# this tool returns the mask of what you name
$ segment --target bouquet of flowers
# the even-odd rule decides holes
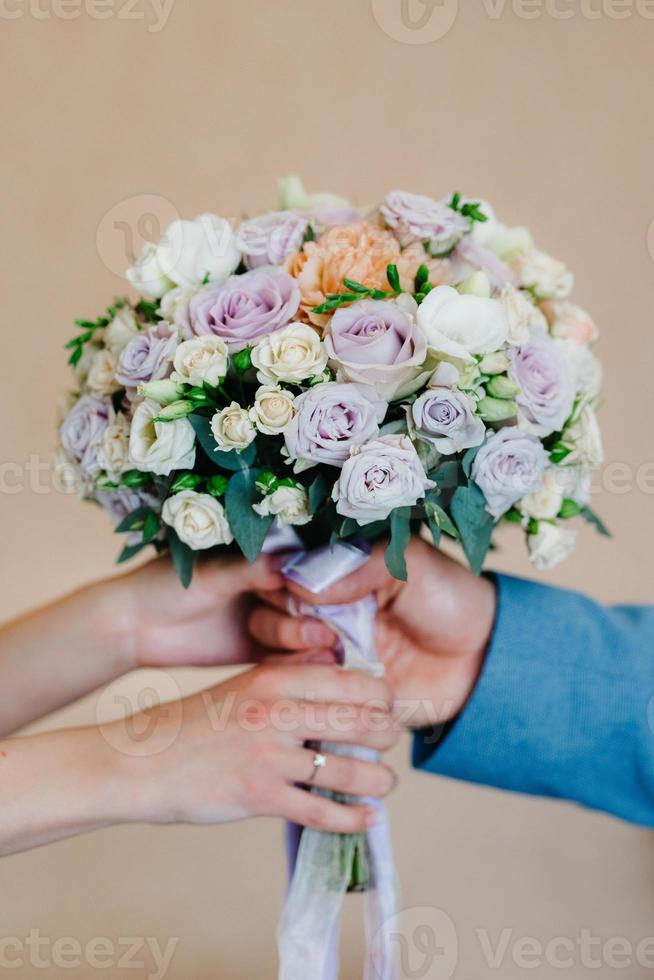
[[[336,575],[347,568],[350,542],[385,537],[387,567],[397,578],[406,578],[404,552],[412,533],[428,532],[437,546],[443,534],[459,541],[472,568],[479,573],[498,524],[511,521],[523,530],[534,566],[547,570],[573,549],[577,534],[568,521],[579,516],[606,530],[589,506],[591,472],[603,459],[596,413],[602,373],[592,348],[598,332],[590,316],[570,301],[573,277],[561,262],[536,248],[527,228],[502,225],[487,203],[455,194],[442,200],[395,190],[365,213],[333,195],[308,195],[297,178],[282,179],[280,209],[233,223],[211,214],[172,223],[159,242],[151,242],[126,275],[139,299],[119,299],[97,320],[78,320],[79,333],[67,344],[78,387],[60,428],[61,456],[84,496],[106,508],[126,540],[121,562],[148,546],[169,552],[183,585],[188,586],[198,552],[237,547],[251,562],[281,529],[292,529],[295,542],[307,552],[323,547],[322,575],[335,553]],[[341,622],[345,654],[373,646]],[[374,650],[366,649],[362,660],[372,663]]]

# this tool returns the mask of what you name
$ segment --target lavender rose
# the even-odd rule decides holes
[[[237,352],[262,337],[287,325],[293,318],[298,309],[300,301],[300,290],[295,280],[285,271],[275,266],[264,266],[243,274],[230,277],[223,286],[208,286],[191,299],[189,307],[190,332],[195,335],[212,334],[222,337],[229,345],[230,352]]]
[[[361,525],[387,518],[393,510],[399,507],[412,506],[434,485],[427,477],[413,444],[406,436],[388,435],[372,441],[353,451],[343,466],[340,477],[334,487],[332,497],[335,501],[338,513],[353,518]]]
[[[179,339],[179,331],[164,320],[160,323],[140,333],[124,347],[121,353],[116,371],[116,380],[127,389],[134,389],[148,381],[164,379],[170,374]]]
[[[327,382],[316,386],[297,397],[295,404],[297,413],[284,432],[286,447],[291,458],[321,462],[338,466],[345,462],[352,448],[360,446],[379,435],[379,426],[386,414],[387,403],[376,396],[374,389],[356,384],[340,384]]]
[[[497,519],[511,508],[513,504],[528,494],[534,493],[541,487],[549,457],[538,438],[515,427],[506,427],[494,433],[476,455],[472,470],[472,477],[485,495],[488,512]]]
[[[267,265],[282,265],[287,256],[301,247],[308,222],[307,217],[290,211],[277,211],[262,215],[242,222],[236,231],[236,243],[248,268],[252,269]]]
[[[469,229],[469,221],[446,204],[421,195],[396,190],[387,194],[380,209],[387,225],[393,229],[400,243],[404,247],[416,242],[428,242],[433,254],[441,254],[449,251]]]
[[[114,419],[115,413],[110,400],[89,395],[84,395],[77,401],[64,420],[60,429],[60,438],[63,447],[71,459],[78,464],[84,477],[95,477],[101,469],[98,459],[98,451],[101,447],[106,429]]]
[[[481,418],[475,414],[476,403],[471,397],[459,391],[444,387],[437,387],[424,392],[407,410],[410,426],[413,433],[445,455],[454,453],[482,444],[485,433],[485,425]]]
[[[517,398],[520,426],[526,430],[542,437],[561,430],[571,414],[576,391],[575,376],[561,349],[545,333],[533,332],[530,340],[513,352],[509,376],[521,389]]]
[[[363,300],[336,311],[330,323],[325,341],[327,352],[337,369],[338,381],[352,381],[375,386],[379,394],[388,401],[402,397],[414,391],[426,378],[422,369],[427,353],[426,341],[411,312],[398,303],[379,300]]]

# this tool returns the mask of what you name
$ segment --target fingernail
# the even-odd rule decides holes
[[[320,622],[314,621],[307,621],[302,626],[301,632],[303,641],[309,646],[327,646],[333,643],[335,638],[331,630]]]

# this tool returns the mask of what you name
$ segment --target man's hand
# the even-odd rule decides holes
[[[415,537],[407,548],[408,583],[399,582],[389,575],[384,562],[384,545],[376,545],[369,563],[317,597],[288,581],[285,591],[259,592],[266,604],[256,608],[249,619],[249,629],[256,641],[272,651],[297,651],[291,656],[294,662],[328,662],[334,658],[326,649],[337,640],[320,624],[321,635],[314,632],[318,624],[312,620],[294,619],[286,612],[289,593],[312,604],[349,603],[371,593],[375,595],[379,605],[376,642],[379,655],[386,668],[386,679],[393,690],[406,726],[416,728],[447,721],[459,713],[470,696],[479,675],[494,621],[496,600],[494,586],[486,579],[477,577],[427,543]]]

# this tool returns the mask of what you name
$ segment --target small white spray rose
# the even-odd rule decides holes
[[[137,469],[167,477],[175,469],[191,469],[195,462],[195,433],[188,419],[184,418],[170,422],[154,421],[161,411],[161,405],[146,399],[138,405],[134,412],[131,429],[129,450],[131,459]]]
[[[129,457],[130,423],[124,414],[119,412],[105,430],[102,443],[98,450],[98,463],[113,481],[117,481],[124,471],[130,468]]]
[[[564,529],[557,525],[544,521],[539,524],[537,533],[528,535],[528,544],[530,559],[535,568],[540,571],[548,571],[569,557],[576,545],[577,537],[577,531]]]
[[[174,381],[199,386],[205,383],[211,386],[215,386],[220,383],[227,373],[228,361],[228,348],[226,342],[220,337],[213,335],[203,335],[203,336],[182,342],[176,350],[173,363],[175,368],[170,377]]]
[[[259,503],[253,505],[253,510],[261,516],[275,516],[280,526],[291,525],[299,526],[311,521],[307,491],[302,487],[280,486],[272,493],[268,495]]]
[[[524,517],[539,520],[555,519],[559,513],[564,497],[563,488],[557,477],[557,472],[554,467],[545,472],[541,487],[536,491],[524,497],[519,505],[520,511]]]
[[[580,463],[592,468],[600,466],[604,459],[604,454],[601,434],[596,414],[592,408],[586,406],[579,412],[563,434],[563,443],[571,448],[571,452],[565,459],[566,464]]]
[[[117,358],[128,343],[135,338],[139,331],[139,324],[133,312],[129,307],[125,306],[118,310],[114,317],[105,329],[104,340],[107,349]]]
[[[505,285],[500,296],[500,301],[504,307],[507,315],[509,326],[507,341],[511,346],[519,346],[525,344],[529,340],[532,326],[541,330],[547,330],[547,322],[544,315],[524,291],[516,289],[510,285]]]
[[[117,381],[115,375],[117,367],[117,360],[114,354],[106,348],[101,348],[93,355],[86,381],[88,389],[95,395],[110,395],[119,390],[121,386]]]
[[[511,260],[512,267],[517,273],[521,286],[533,290],[538,297],[545,300],[557,299],[565,299],[570,293],[574,284],[573,275],[561,261],[538,249],[533,248],[517,253]]]
[[[190,490],[186,490],[169,497],[164,503],[162,511],[163,521],[174,529],[180,540],[194,550],[204,550],[221,545],[229,544],[234,540],[223,505],[213,496]]]
[[[170,290],[161,298],[160,313],[166,321],[178,327],[183,337],[188,338],[193,336],[190,328],[189,313],[190,302],[203,287],[199,285],[188,287],[177,287]]]
[[[218,448],[220,451],[243,450],[256,438],[256,430],[250,418],[248,411],[240,406],[237,402],[233,401],[230,405],[215,414],[211,421],[211,429]]]
[[[328,357],[324,345],[315,329],[305,324],[295,322],[262,338],[252,351],[252,364],[257,370],[258,380],[263,384],[275,385],[281,382],[300,382],[321,374],[326,369]]]
[[[263,385],[256,391],[254,404],[249,413],[250,418],[260,432],[270,435],[276,435],[284,432],[295,416],[295,396],[289,391],[274,385]]]

